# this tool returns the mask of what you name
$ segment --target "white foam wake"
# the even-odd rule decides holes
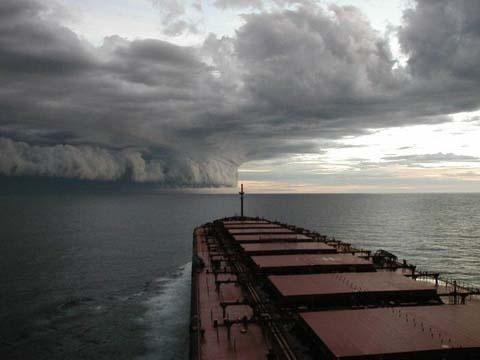
[[[171,277],[163,277],[156,280],[159,287],[159,293],[148,299],[145,303],[148,309],[145,314],[144,318],[147,329],[146,340],[147,352],[142,359],[182,359],[186,359],[188,356],[190,309],[191,264],[192,263],[188,263],[179,270],[178,273]]]

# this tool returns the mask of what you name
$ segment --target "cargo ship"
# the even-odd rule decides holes
[[[262,218],[244,216],[242,187],[240,216],[226,217],[200,226],[194,230],[193,241],[190,340],[190,359],[197,359],[381,359],[480,359],[480,292],[477,288],[445,279],[439,273],[418,271],[415,266],[385,250],[365,250],[314,231]]]

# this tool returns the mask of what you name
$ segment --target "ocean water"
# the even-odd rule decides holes
[[[90,192],[49,193],[22,195],[0,195],[0,359],[185,359],[188,355],[188,336],[192,231],[194,227],[213,219],[238,213],[239,199],[234,195],[207,195],[148,191]],[[350,195],[246,195],[246,215],[261,216],[309,228],[368,249],[386,249],[418,265],[421,269],[439,271],[450,277],[480,285],[480,194]]]

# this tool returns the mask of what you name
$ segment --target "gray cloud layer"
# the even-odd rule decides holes
[[[480,158],[472,156],[453,154],[455,153],[438,153],[434,154],[429,154],[407,155],[386,156],[382,159],[388,161],[389,164],[400,164],[417,166],[423,164],[428,164],[446,162],[464,163],[479,162]]]
[[[236,179],[236,167],[227,161],[213,160],[208,159],[200,163],[184,158],[177,159],[172,156],[162,160],[154,160],[146,161],[140,152],[128,150],[120,151],[109,151],[98,147],[86,146],[57,145],[51,146],[31,146],[22,142],[16,142],[9,139],[0,138],[0,174],[12,176],[18,175],[60,177],[71,179],[102,181],[121,180],[139,182],[158,182],[174,186],[192,186],[231,185],[232,179]]]
[[[0,160],[0,174],[59,177],[109,181],[124,180],[183,186],[208,186],[233,185],[236,180],[236,169],[244,161],[276,157],[282,154],[319,151],[311,139],[334,139],[370,128],[445,121],[444,114],[479,108],[480,16],[477,1],[420,1],[416,9],[405,13],[405,23],[399,31],[400,44],[409,57],[407,68],[396,68],[387,41],[374,31],[363,15],[355,8],[332,6],[328,12],[309,4],[296,9],[248,15],[235,37],[218,39],[212,34],[201,48],[182,47],[154,39],[129,41],[115,36],[106,39],[102,47],[96,48],[78,38],[76,34],[55,22],[44,5],[34,0],[3,0],[0,4]]]

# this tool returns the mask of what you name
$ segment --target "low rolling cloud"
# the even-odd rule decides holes
[[[208,35],[201,46],[182,46],[156,39],[129,40],[115,35],[106,38],[100,46],[93,45],[59,22],[48,3],[32,0],[1,0],[0,12],[0,174],[8,176],[35,176],[104,181],[154,182],[166,186],[232,186],[236,184],[238,167],[248,161],[273,159],[290,154],[320,153],[319,140],[327,143],[349,136],[363,134],[369,129],[446,122],[449,114],[479,109],[480,71],[480,4],[475,0],[418,1],[415,8],[405,11],[403,24],[397,29],[400,49],[407,59],[403,65],[395,58],[386,37],[373,28],[367,18],[356,7],[320,7],[310,2],[292,6],[292,2],[278,2],[274,10],[266,10],[256,1],[216,1],[218,8],[248,6],[262,9],[243,16],[243,23],[232,36]],[[391,161],[414,161],[392,157]]]

